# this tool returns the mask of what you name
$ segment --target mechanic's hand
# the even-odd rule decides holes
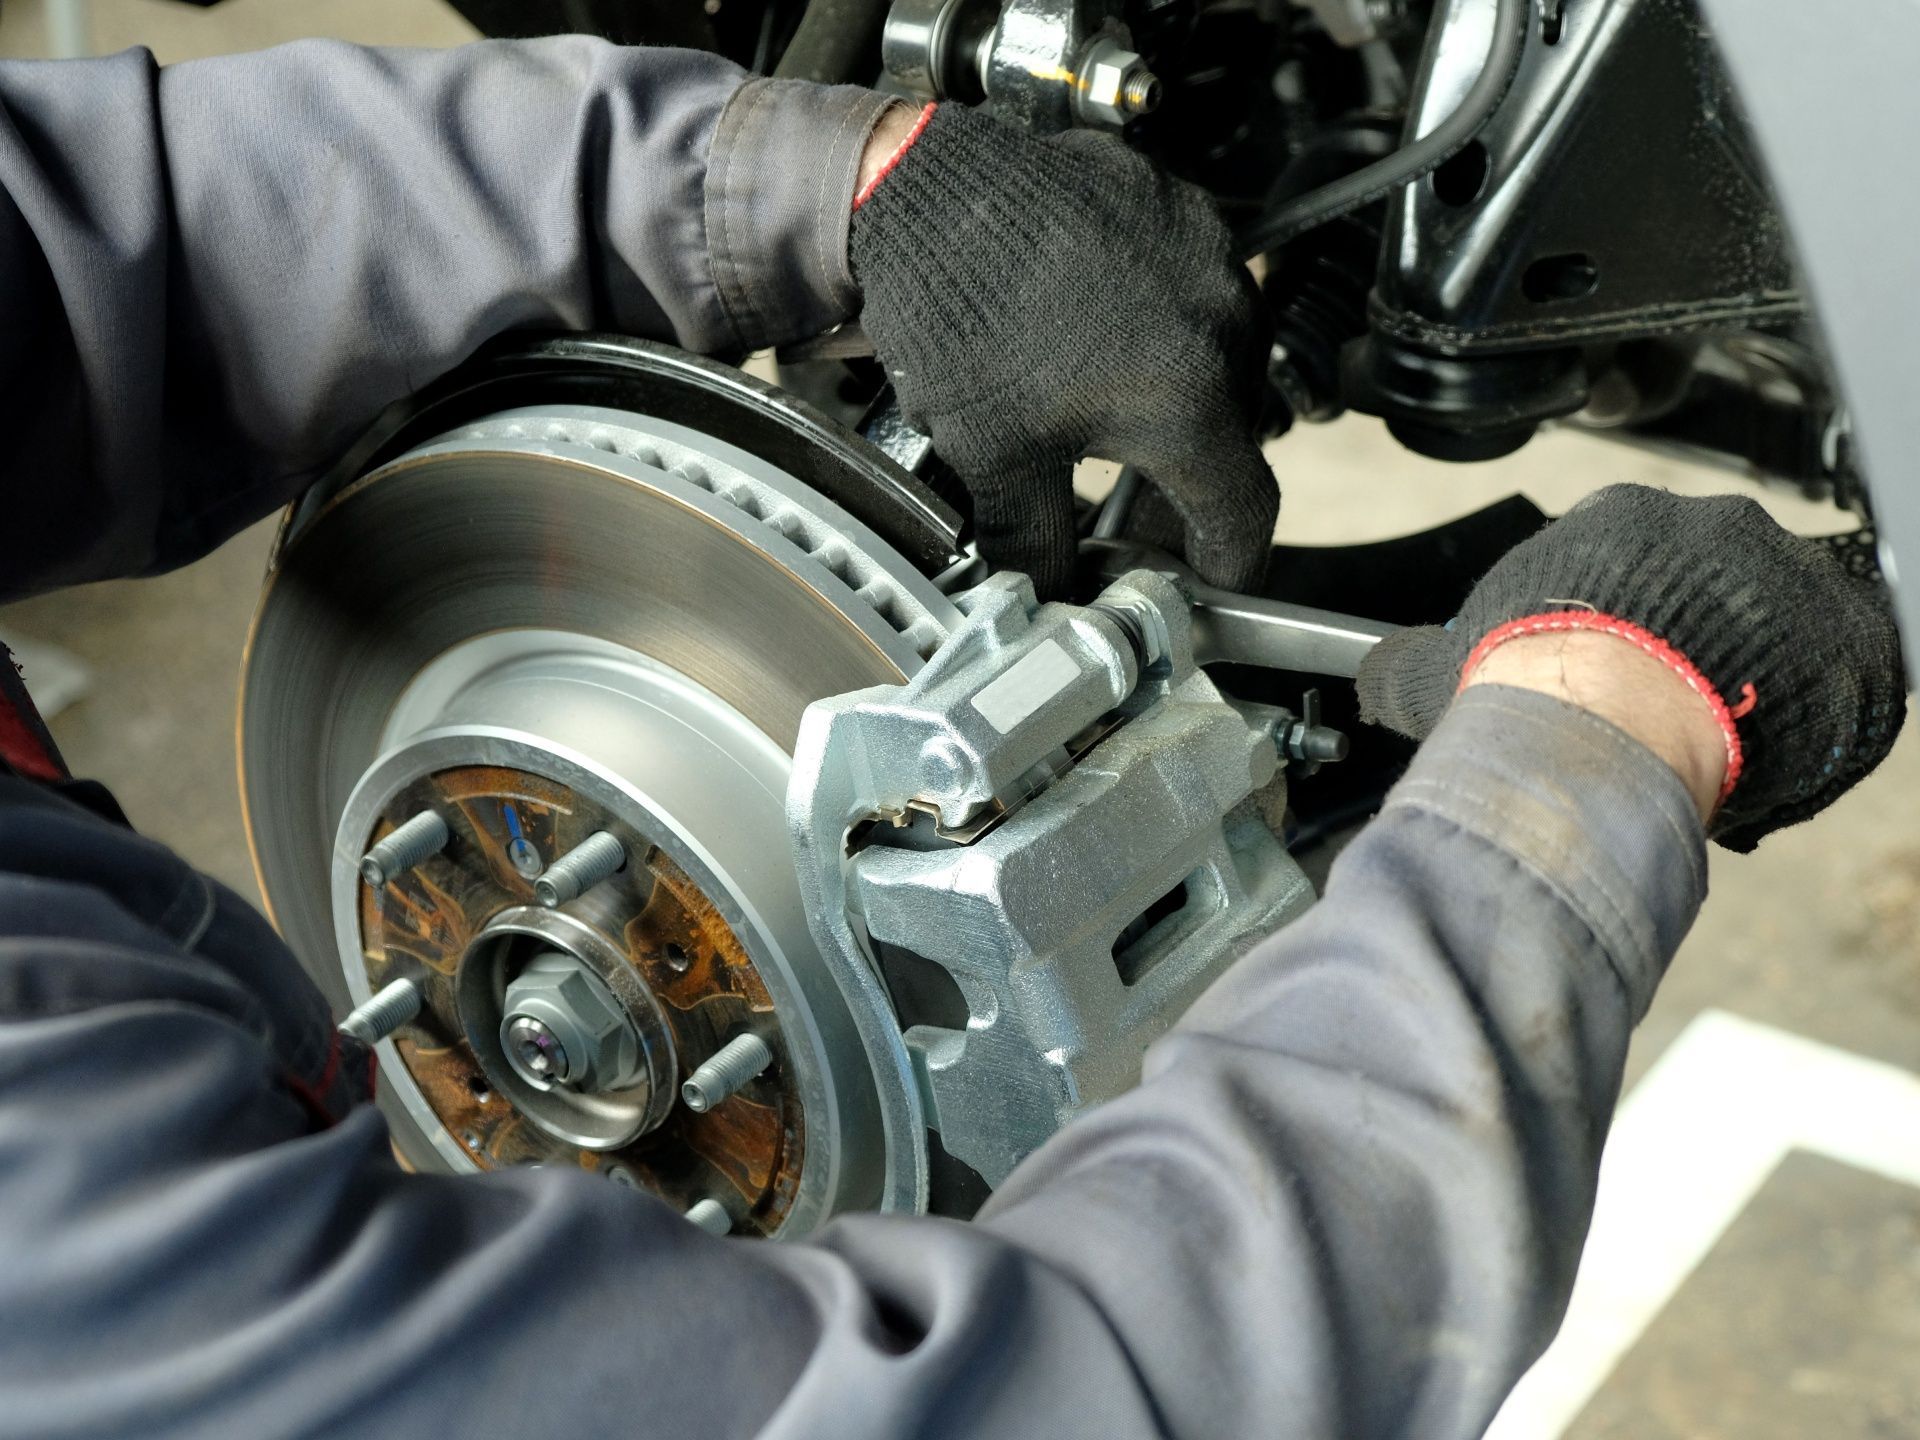
[[[1765,835],[1818,813],[1874,768],[1889,751],[1905,716],[1905,682],[1897,633],[1882,589],[1848,574],[1826,546],[1788,533],[1746,497],[1680,498],[1655,489],[1621,484],[1599,492],[1504,557],[1482,578],[1451,625],[1405,630],[1376,646],[1360,670],[1362,717],[1420,739],[1430,732],[1453,697],[1493,649],[1518,636],[1587,629],[1629,639],[1685,679],[1717,721],[1727,743],[1726,778],[1708,832],[1729,849],[1748,851]]]
[[[1166,175],[1114,137],[1079,131],[1037,138],[951,102],[937,107],[876,181],[862,188],[852,220],[849,258],[864,295],[863,325],[893,380],[906,417],[925,430],[970,488],[980,549],[994,563],[1028,572],[1043,597],[1066,588],[1076,543],[1070,467],[1086,454],[1135,465],[1169,498],[1184,523],[1187,560],[1205,580],[1234,589],[1252,586],[1262,573],[1278,505],[1278,488],[1252,437],[1267,338],[1250,276],[1231,261],[1229,236],[1203,192]]]

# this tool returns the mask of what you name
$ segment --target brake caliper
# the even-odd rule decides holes
[[[1144,570],[1122,576],[1089,605],[1038,604],[1024,576],[1000,574],[957,600],[968,619],[911,681],[814,703],[803,721],[787,805],[814,937],[847,986],[882,989],[898,1026],[894,1043],[913,1101],[891,1123],[925,1125],[977,1194],[1001,1182],[1021,1159],[1074,1116],[1138,1083],[1144,1051],[1246,949],[1312,903],[1312,887],[1268,824],[1285,802],[1275,734],[1285,712],[1228,701],[1194,661],[1189,603],[1170,577]],[[966,1208],[941,1195],[937,1174],[932,1209]]]

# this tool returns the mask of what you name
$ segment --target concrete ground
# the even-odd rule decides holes
[[[1602,1192],[1603,1214],[1629,1215],[1626,1269],[1641,1306],[1601,1293],[1622,1276],[1595,1275],[1597,1301],[1582,1292],[1544,1409],[1503,1419],[1500,1435],[1529,1440],[1780,1440],[1815,1435],[1841,1440],[1920,1435],[1920,1188],[1891,1177],[1920,1178],[1920,1113],[1902,1099],[1920,1087],[1920,742],[1907,734],[1882,773],[1815,823],[1777,836],[1752,857],[1714,855],[1712,897],[1635,1042],[1628,1082],[1636,1084],[1694,1022],[1721,1011],[1761,1024],[1786,1056],[1816,1054],[1872,1081],[1853,1088],[1816,1078],[1762,1103],[1770,1075],[1725,1073],[1721,1091],[1687,1096],[1679,1068],[1647,1082],[1665,1117],[1696,1114],[1701,1147],[1794,1111],[1781,1162],[1705,1230],[1694,1257],[1668,1255],[1665,1216],[1698,1211],[1702,1182],[1689,1171],[1691,1128],[1664,1152],[1628,1144],[1623,1118]],[[137,825],[244,893],[255,894],[236,798],[232,720],[239,659],[272,528],[264,521],[198,564],[160,579],[94,585],[0,610],[0,636],[55,643],[92,667],[92,694],[54,719],[54,730],[76,769],[108,781]],[[1458,470],[1409,457],[1370,422],[1354,420],[1288,437],[1272,454],[1287,497],[1280,536],[1304,544],[1403,534],[1521,488],[1554,511],[1600,484],[1629,479],[1690,491],[1740,488],[1740,482],[1577,437],[1552,435],[1497,465]],[[146,42],[166,61],[317,33],[394,43],[447,43],[467,32],[436,0],[233,0],[209,12],[152,0],[94,0],[91,21],[98,49]],[[8,0],[0,14],[0,56],[43,54],[41,6]],[[1791,498],[1767,497],[1780,518],[1811,534],[1840,527],[1835,515]],[[1613,1347],[1594,1339],[1613,1323]]]

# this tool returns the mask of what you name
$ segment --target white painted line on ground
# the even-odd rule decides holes
[[[1603,1160],[1595,1215],[1565,1323],[1557,1339],[1516,1388],[1488,1432],[1488,1440],[1556,1440],[1790,1151],[1812,1151],[1920,1188],[1920,1076],[1721,1011],[1707,1010],[1684,1030],[1620,1105]]]

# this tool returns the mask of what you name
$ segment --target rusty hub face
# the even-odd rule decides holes
[[[567,786],[522,770],[469,765],[441,771],[401,787],[384,807],[372,840],[429,806],[447,820],[451,838],[442,851],[379,890],[362,882],[359,899],[367,984],[372,991],[400,977],[413,978],[426,996],[422,1014],[393,1040],[398,1059],[441,1124],[479,1169],[534,1163],[574,1165],[655,1191],[683,1208],[702,1198],[718,1198],[744,1233],[771,1234],[779,1229],[795,1199],[806,1145],[805,1116],[790,1049],[765,982],[713,901],[660,849],[627,832],[629,864],[555,917],[578,932],[569,950],[605,972],[614,994],[637,1009],[651,1004],[661,1019],[678,1065],[668,1065],[670,1083],[637,1104],[664,1112],[645,1132],[618,1144],[571,1144],[529,1114],[531,1094],[485,1043],[499,1019],[499,987],[529,958],[511,945],[489,946],[497,921],[534,905],[533,880],[544,866],[596,831],[627,828]],[[673,1101],[684,1075],[742,1030],[756,1034],[773,1050],[774,1062],[738,1092],[702,1115]],[[589,1097],[616,1114],[623,1109],[618,1097]]]
[[[782,831],[787,755],[716,696],[646,658],[552,632],[525,630],[480,636],[427,667],[394,709],[395,742],[348,797],[334,846],[335,919],[347,989],[359,1000],[397,978],[414,979],[426,1000],[420,1016],[378,1047],[390,1115],[408,1161],[460,1170],[535,1163],[576,1165],[658,1193],[681,1207],[713,1199],[742,1234],[802,1234],[836,1211],[872,1202],[887,1153],[871,1076],[844,994],[812,945]],[[535,1083],[505,1053],[520,1001],[532,995],[599,1058],[567,1084]],[[701,1115],[678,1103],[688,1074],[741,1033],[763,1039],[773,1059],[740,1090]],[[441,818],[448,838],[439,850],[370,886],[360,863],[368,848],[423,811]],[[624,861],[612,874],[579,862],[609,842]],[[589,878],[557,887],[573,898],[547,906],[562,872]]]

